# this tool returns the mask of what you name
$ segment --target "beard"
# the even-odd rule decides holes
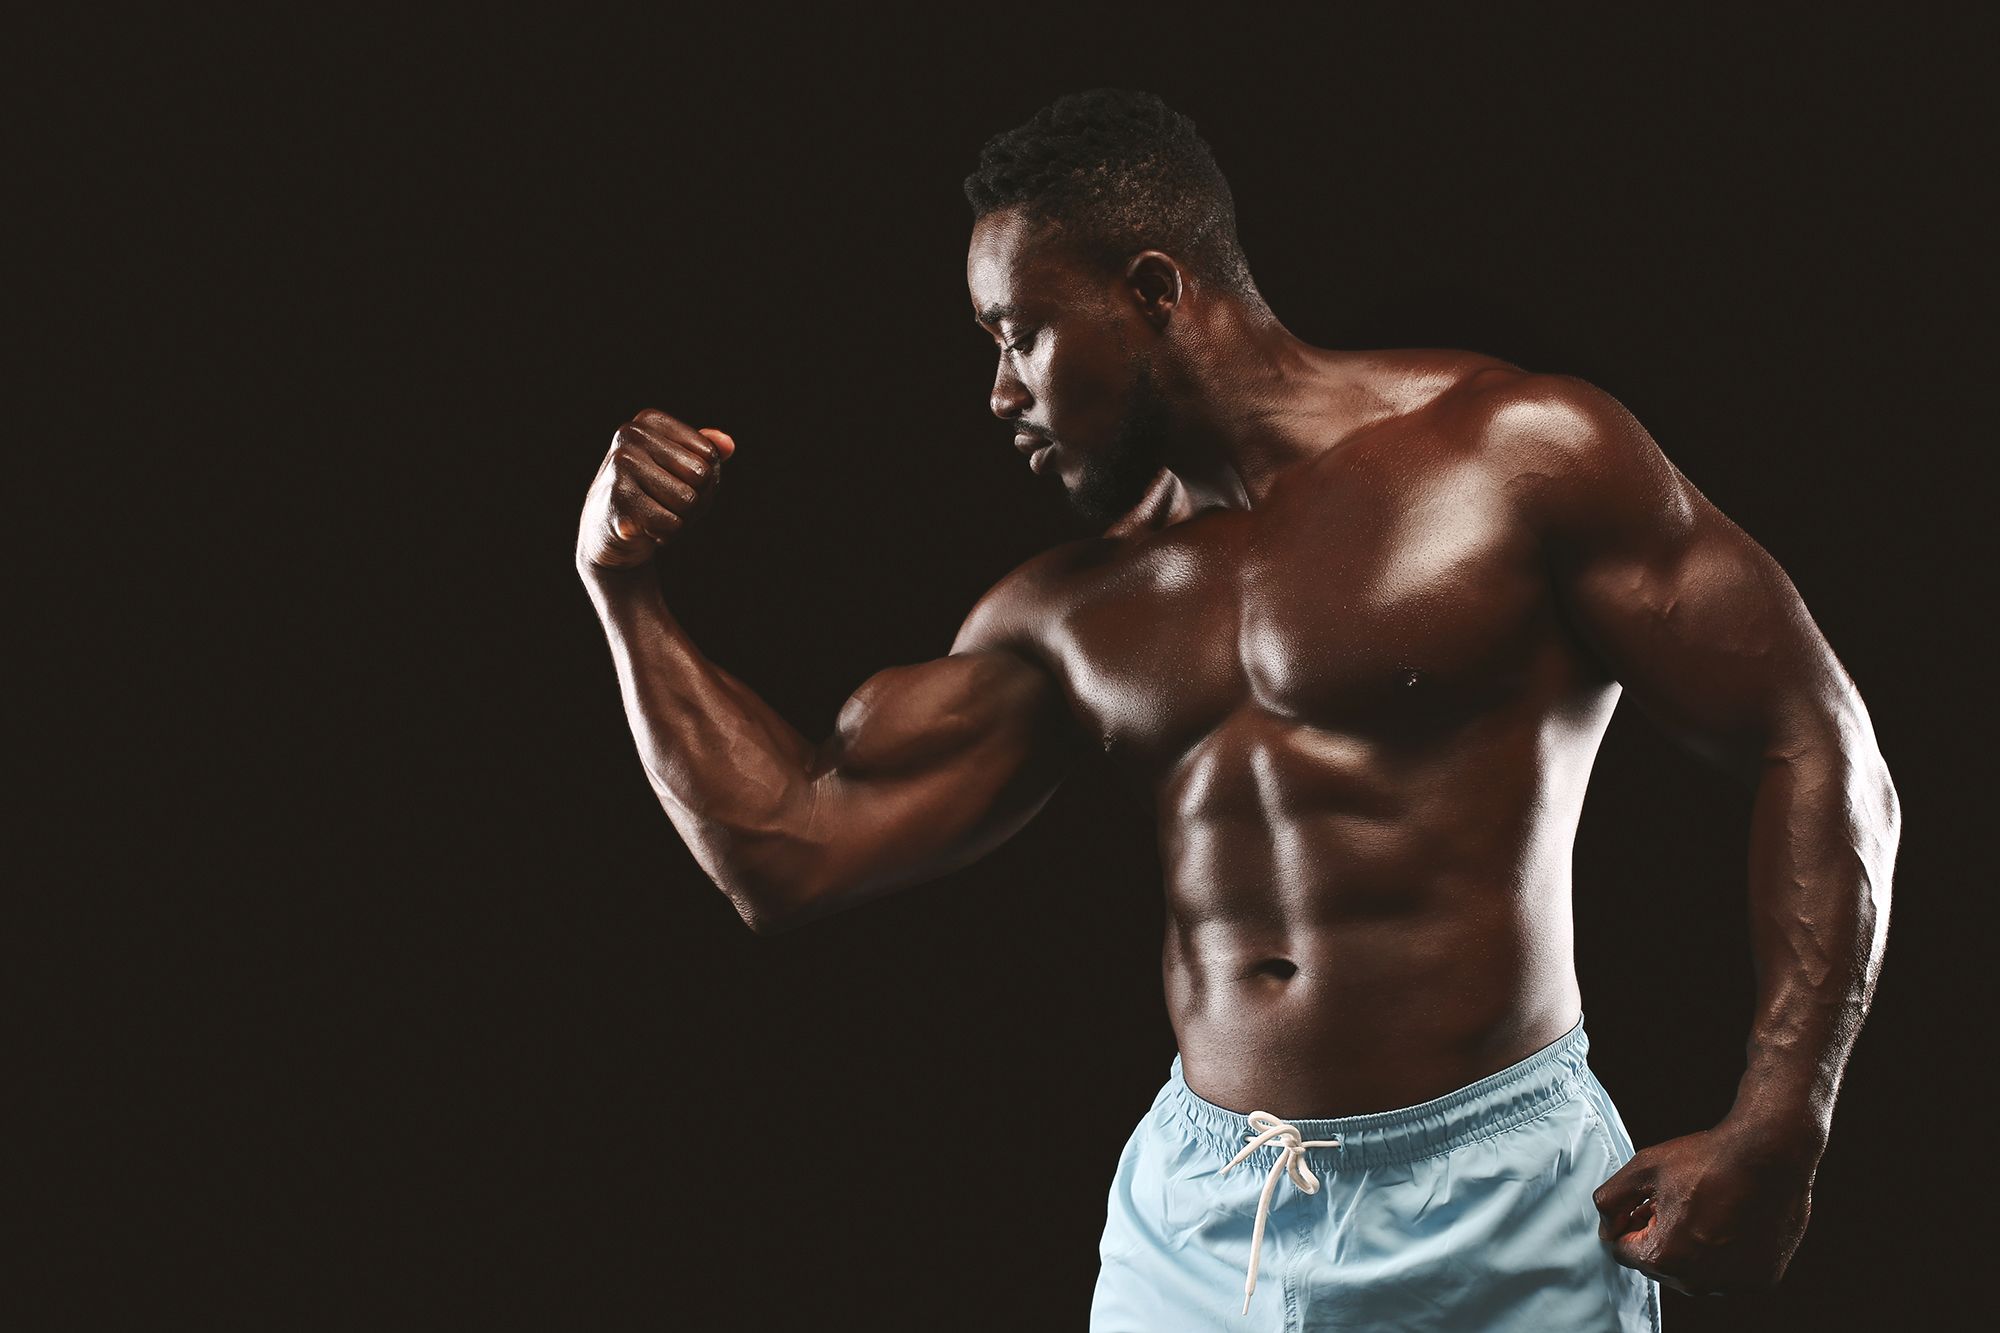
[[[1067,493],[1069,508],[1095,534],[1125,514],[1145,497],[1165,464],[1170,413],[1155,384],[1149,356],[1134,357],[1134,377],[1128,400],[1110,443],[1103,450],[1081,459],[1079,481]]]

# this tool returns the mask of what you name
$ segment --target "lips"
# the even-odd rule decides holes
[[[1015,436],[1013,440],[1015,447],[1028,457],[1031,469],[1039,474],[1046,463],[1050,451],[1054,446],[1054,442],[1032,434],[1022,433]]]

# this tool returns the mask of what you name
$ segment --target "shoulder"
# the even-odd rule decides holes
[[[1449,419],[1453,435],[1481,445],[1537,443],[1558,448],[1584,448],[1637,426],[1629,413],[1608,393],[1575,376],[1530,371],[1488,355],[1452,349],[1409,349],[1366,353],[1361,367],[1370,396],[1382,403],[1385,416],[1407,419],[1423,416]]]
[[[1635,416],[1610,393],[1575,376],[1524,371],[1510,365],[1483,368],[1452,391],[1445,407],[1456,417],[1455,426],[1513,498],[1524,520],[1549,533],[1584,534],[1598,525],[1625,525],[1642,519],[1651,528],[1685,526],[1694,520],[1694,490]]]
[[[968,613],[953,644],[952,653],[1004,650],[1046,664],[1053,660],[1050,629],[1060,621],[1078,575],[1108,558],[1119,543],[1112,538],[1087,538],[1060,543],[1021,562],[1001,578],[979,598]]]
[[[1645,431],[1614,396],[1580,378],[1564,374],[1533,372],[1510,366],[1492,366],[1468,376],[1454,394],[1455,405],[1469,416],[1479,431],[1481,443],[1493,448],[1540,448],[1587,461],[1591,454],[1632,444]]]
[[[888,666],[875,673],[854,692],[839,716],[839,730],[851,736],[872,725],[880,732],[885,718],[923,717],[925,734],[938,735],[945,719],[955,722],[1031,706],[1059,697],[1060,680],[1048,627],[1059,610],[1060,585],[1066,569],[1085,556],[1084,543],[1066,543],[1035,555],[1013,568],[977,600],[965,618],[948,653],[932,661]]]
[[[1335,410],[1359,422],[1349,438],[1369,437],[1393,442],[1391,451],[1404,452],[1418,438],[1441,453],[1461,457],[1484,448],[1495,432],[1526,424],[1538,405],[1555,408],[1572,384],[1584,389],[1589,387],[1567,377],[1536,374],[1492,356],[1464,350],[1427,348],[1377,350],[1350,354]]]
[[[1407,422],[1441,411],[1448,412],[1468,401],[1468,392],[1523,373],[1519,368],[1491,356],[1457,349],[1403,348],[1340,353],[1342,364],[1329,406],[1338,413],[1361,419],[1361,430]]]

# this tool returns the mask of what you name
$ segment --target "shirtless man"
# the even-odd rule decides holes
[[[1658,1283],[1696,1294],[1769,1288],[1799,1245],[1842,1071],[1868,1006],[1885,945],[1900,808],[1860,697],[1777,563],[1695,489],[1616,400],[1583,382],[1460,351],[1335,351],[1305,345],[1272,316],[1243,265],[1229,189],[1191,123],[1148,95],[1105,91],[1064,98],[986,146],[966,188],[975,216],[966,273],[975,317],[1000,346],[990,403],[1038,474],[1057,478],[1093,534],[1030,558],[977,601],[944,659],[886,669],[862,684],[816,744],[698,651],[668,610],[648,561],[704,507],[736,442],[650,410],[618,430],[587,497],[575,560],[607,633],[648,780],[696,858],[755,932],[775,933],[967,865],[1021,829],[1087,746],[1100,748],[1155,792],[1166,878],[1165,990],[1180,1054],[1119,1161],[1109,1200],[1091,1328],[1658,1329]],[[1738,1098],[1718,1126],[1637,1151],[1586,1059],[1571,932],[1570,853],[1595,752],[1624,690],[1667,732],[1755,791],[1748,887],[1759,989]]]

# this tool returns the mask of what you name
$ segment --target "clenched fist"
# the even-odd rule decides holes
[[[1727,1119],[1716,1128],[1642,1149],[1594,1192],[1600,1216],[1600,1233],[1619,1262],[1686,1294],[1703,1295],[1769,1290],[1780,1281],[1808,1225],[1818,1150],[1805,1138]]]
[[[722,463],[734,452],[733,438],[718,429],[694,430],[664,412],[648,409],[618,429],[587,495],[580,522],[576,558],[579,570],[629,568],[645,563],[707,505],[720,481]]]

